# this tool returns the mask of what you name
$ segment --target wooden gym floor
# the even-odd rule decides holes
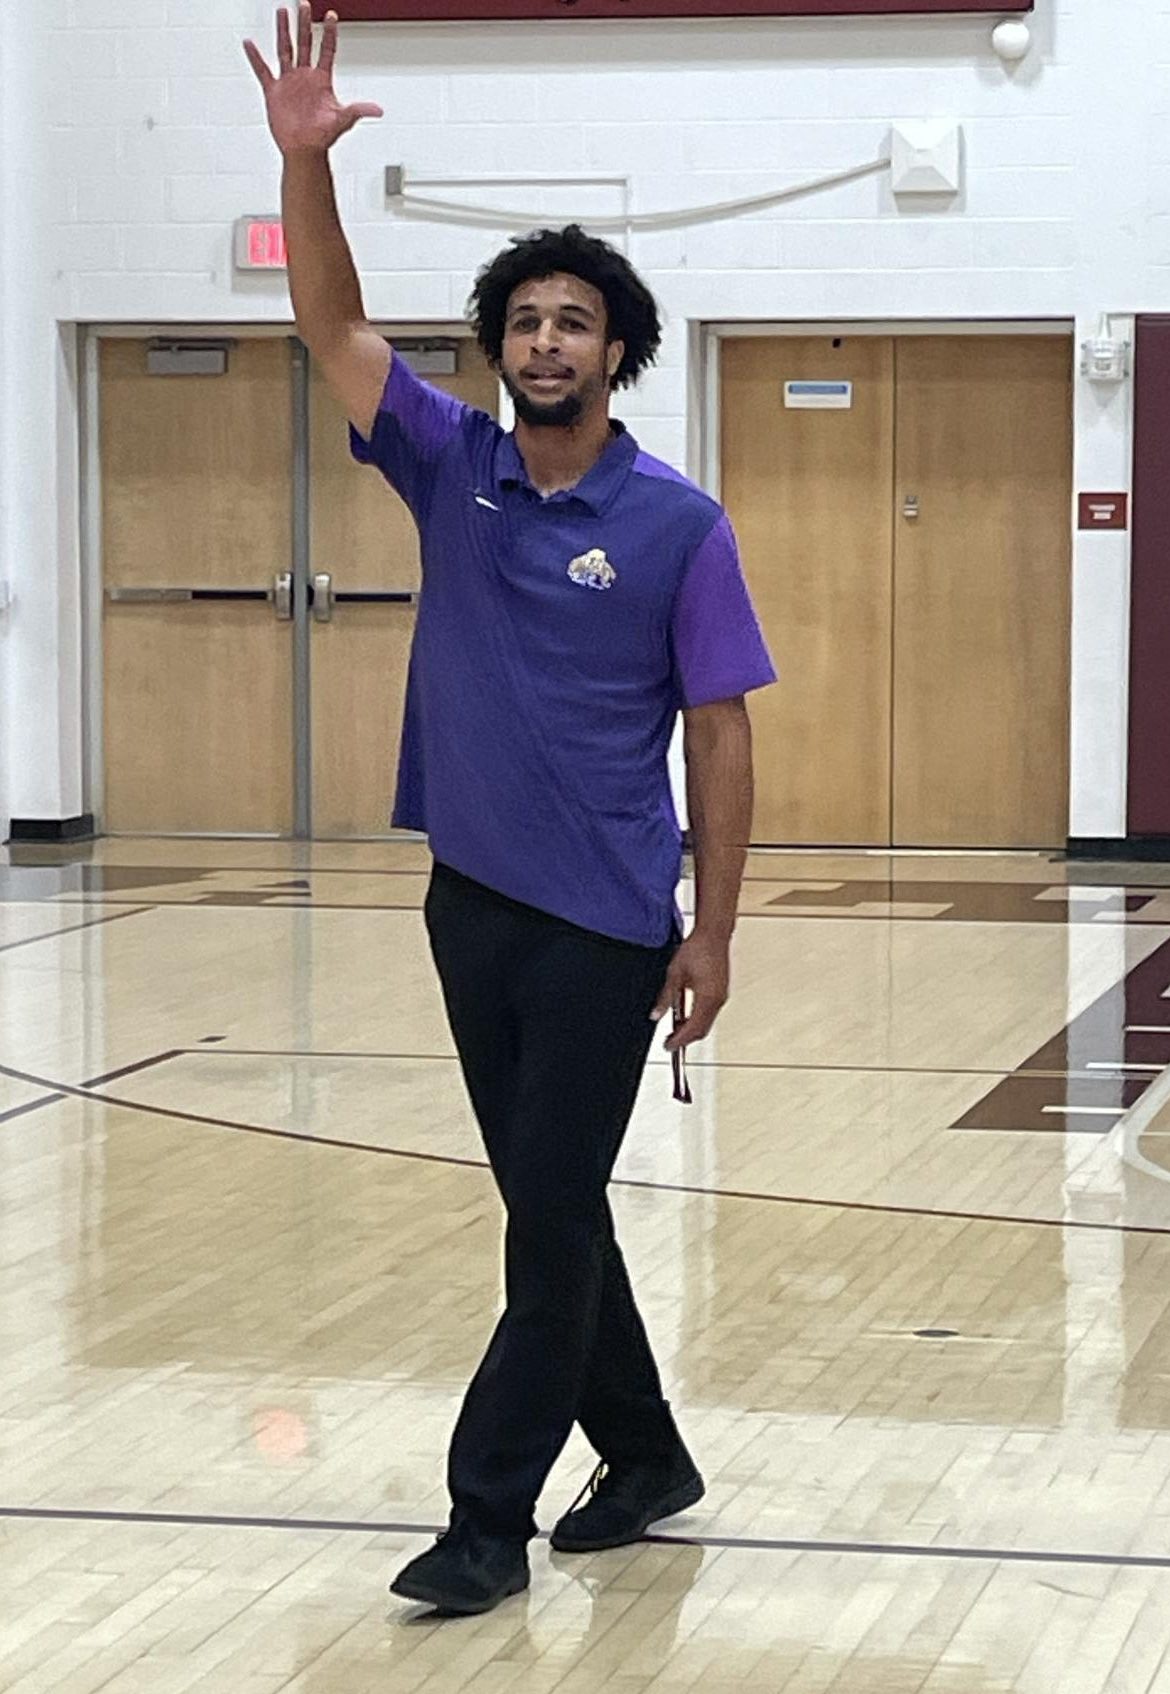
[[[443,1521],[442,1456],[461,1390],[494,1321],[500,1217],[453,1062],[419,919],[427,862],[420,846],[114,841],[85,852],[0,853],[0,1688],[11,1694],[514,1694],[748,1694],[1141,1694],[1170,1685],[1170,866],[1072,867],[1047,857],[755,856],[736,945],[736,999],[694,1070],[697,1106],[676,1107],[660,1053],[649,1076],[614,1191],[619,1223],[676,1408],[711,1484],[706,1502],[652,1545],[573,1562],[535,1546],[533,1592],[482,1620],[439,1623],[388,1598],[385,1582]],[[591,1456],[575,1436],[541,1506],[546,1526],[585,1480]]]

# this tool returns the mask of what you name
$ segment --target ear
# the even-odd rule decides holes
[[[625,356],[626,347],[623,341],[615,341],[608,344],[607,351],[607,368],[611,383],[616,374]]]

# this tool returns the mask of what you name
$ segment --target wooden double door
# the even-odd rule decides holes
[[[747,573],[782,677],[753,703],[759,791],[754,837],[761,844],[1001,848],[1063,846],[1068,815],[1072,484],[1072,343],[1065,335],[736,337],[721,342],[721,452],[723,497],[741,538]]]
[[[381,478],[350,460],[345,419],[297,344],[285,339],[241,339],[220,348],[178,344],[168,351],[141,339],[110,338],[100,345],[100,440],[103,579],[103,827],[113,833],[312,835],[324,838],[361,838],[388,834],[407,670],[420,576],[418,541],[410,514]],[[453,349],[454,373],[427,379],[492,413],[497,409],[498,383],[473,342]]]

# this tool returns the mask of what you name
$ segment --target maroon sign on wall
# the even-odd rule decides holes
[[[319,20],[331,9],[344,21],[473,21],[578,18],[620,19],[625,18],[805,17],[859,15],[991,14],[1024,13],[1033,10],[1034,0],[313,0],[314,15]]]

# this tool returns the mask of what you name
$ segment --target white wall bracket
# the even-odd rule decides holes
[[[962,132],[959,124],[949,119],[898,123],[892,126],[890,150],[893,192],[897,195],[958,194],[962,186]]]

